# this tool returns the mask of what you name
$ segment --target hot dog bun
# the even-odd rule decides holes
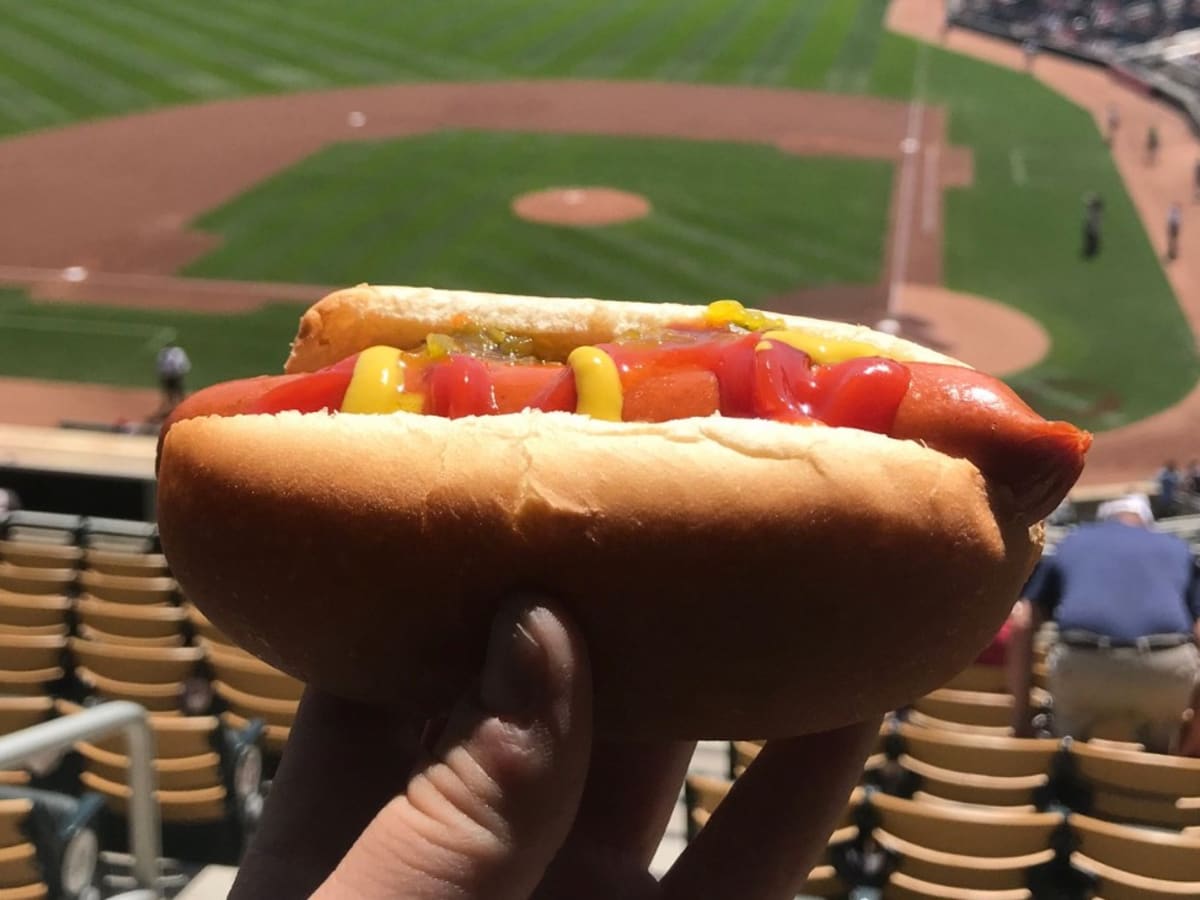
[[[1004,619],[1041,549],[1041,528],[1018,524],[974,465],[922,446],[852,429],[798,427],[767,421],[709,418],[654,424],[600,422],[566,413],[530,413],[451,420],[428,416],[274,415],[195,418],[173,424],[160,458],[159,525],[165,551],[185,592],[222,630],[266,661],[334,693],[432,714],[444,711],[477,674],[489,621],[500,597],[515,590],[545,591],[567,606],[585,631],[594,672],[596,726],[605,735],[628,738],[775,737],[834,727],[891,709],[936,686],[970,662]],[[462,311],[485,324],[534,334],[547,356],[633,328],[699,315],[692,307],[499,297],[397,288],[361,288],[332,295],[305,314],[287,369],[313,370],[377,342],[412,345]],[[946,357],[865,329],[820,322],[831,333],[871,341],[895,358],[945,362]]]

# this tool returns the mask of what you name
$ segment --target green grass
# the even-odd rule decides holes
[[[804,85],[823,89],[858,90],[864,86],[880,31],[877,18],[885,0],[616,0],[490,0],[354,0],[207,0],[203,5],[171,0],[0,0],[0,135],[158,106],[253,94],[382,82],[527,77],[605,77]]]
[[[706,301],[719,294],[758,303],[801,285],[879,280],[893,167],[883,162],[796,157],[759,144],[457,131],[401,140],[335,145],[324,150],[205,217],[198,225],[223,235],[223,245],[190,267],[188,275],[329,284],[369,281],[446,285],[522,293]],[[509,209],[512,197],[551,185],[611,186],[646,196],[654,209],[645,219],[598,228],[574,229],[531,223],[516,218]],[[837,215],[814,197],[837,197]]]
[[[307,305],[290,303],[270,304],[247,314],[214,316],[208,314],[109,307],[92,304],[34,303],[19,291],[0,289],[0,375],[69,380],[146,387],[156,386],[155,355],[164,342],[174,336],[187,349],[194,365],[188,384],[202,385],[235,378],[280,372],[300,315]]]

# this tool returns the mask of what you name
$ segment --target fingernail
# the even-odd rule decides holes
[[[480,698],[484,707],[495,715],[504,716],[518,715],[536,708],[546,695],[548,675],[545,652],[535,637],[534,617],[544,611],[537,607],[517,605],[502,610],[492,624],[481,683]]]

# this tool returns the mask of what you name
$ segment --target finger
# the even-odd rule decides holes
[[[419,723],[408,723],[391,711],[342,700],[310,689],[305,691],[257,833],[240,866],[229,900],[246,900],[268,896],[288,900],[306,898],[325,880],[374,816],[403,788],[418,751]]]
[[[621,743],[602,741],[594,744],[588,776],[578,814],[569,841],[587,843],[596,849],[618,855],[638,865],[649,866],[678,802],[679,791],[695,748],[695,742]]]
[[[433,760],[414,775],[404,792],[381,811],[315,897],[363,900],[430,900],[482,896],[504,900],[529,897],[567,835],[579,802],[587,769],[591,736],[590,678],[583,644],[574,628],[545,604],[510,606],[494,623],[478,695],[466,698],[453,713]]]
[[[789,900],[795,895],[824,846],[858,778],[879,730],[877,720],[824,733],[770,742],[735,784],[707,823],[662,881],[664,897],[673,900],[702,896],[709,899],[746,898],[753,900]]]

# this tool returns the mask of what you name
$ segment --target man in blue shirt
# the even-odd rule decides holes
[[[1058,640],[1049,657],[1049,689],[1054,701],[1055,732],[1086,739],[1106,724],[1131,729],[1149,750],[1168,751],[1200,677],[1200,653],[1196,645],[1200,615],[1200,578],[1186,543],[1151,529],[1154,519],[1145,495],[1132,495],[1101,505],[1098,523],[1082,526],[1058,544],[1055,556],[1045,558],[1024,592],[1031,606],[1032,628],[1021,635],[1028,645],[1041,623],[1053,617],[1058,626]],[[1023,672],[1016,696],[1028,696],[1030,648],[1022,647]],[[1018,730],[1028,727],[1027,721],[1017,720]]]

